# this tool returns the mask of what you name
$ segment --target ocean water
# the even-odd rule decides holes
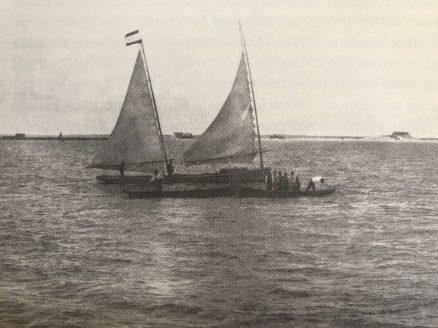
[[[276,199],[197,199],[129,200],[118,187],[100,185],[95,178],[99,171],[87,168],[100,141],[0,141],[0,327],[438,327],[438,143],[409,143],[317,141],[267,141],[266,165],[284,170],[297,169],[304,184],[312,175],[322,175],[338,187],[337,194],[324,198]],[[169,141],[169,146],[177,156],[190,145],[190,141]]]

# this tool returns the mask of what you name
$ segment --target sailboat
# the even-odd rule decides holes
[[[256,155],[259,154],[260,167],[251,169],[246,167],[231,167],[215,173],[197,174],[182,174],[164,178],[163,183],[175,185],[181,183],[187,184],[183,190],[169,188],[168,190],[145,190],[131,189],[125,190],[129,198],[206,198],[236,196],[241,197],[286,197],[290,198],[301,197],[321,197],[335,193],[335,188],[330,188],[325,190],[305,191],[299,189],[286,192],[273,192],[266,189],[265,180],[271,169],[264,167],[263,155],[254,90],[243,31],[239,23],[242,45],[242,53],[236,76],[230,92],[217,116],[206,130],[191,146],[184,154],[184,162],[188,165],[199,165],[223,163],[236,163],[245,164],[252,163]]]
[[[263,159],[255,100],[245,46],[231,91],[215,120],[184,155],[184,160],[187,165],[226,163],[251,163],[258,152],[260,156],[260,169],[236,168],[230,168],[210,173],[164,175],[163,184],[193,183],[198,184],[221,184],[239,181],[244,182],[263,182],[265,178],[265,170],[263,166]],[[122,108],[115,126],[110,136],[96,155],[91,167],[112,170],[119,170],[123,164],[123,170],[135,172],[146,172],[151,173],[156,170],[166,172],[166,167],[169,162],[164,141],[156,103],[142,40],[127,42],[127,45],[138,44],[140,45],[134,68]],[[145,185],[149,184],[152,175],[100,175],[96,178],[104,183]],[[130,38],[139,34],[138,30],[125,35]],[[255,143],[256,134],[258,138],[259,151],[256,150]],[[257,134],[254,130],[254,112],[256,120]],[[242,32],[242,44],[245,45]]]
[[[126,34],[127,45],[140,44],[136,60],[127,91],[117,122],[112,132],[95,157],[91,167],[112,170],[123,170],[137,172],[152,172],[156,170],[162,171],[168,162],[167,154],[165,148],[154,94],[148,68],[142,40],[139,36],[139,30]],[[120,176],[110,175],[103,175],[97,176],[98,180],[108,183],[117,183],[122,184],[136,182],[148,182],[152,175],[137,175],[125,176],[122,171]]]

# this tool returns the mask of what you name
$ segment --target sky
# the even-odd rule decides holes
[[[137,46],[125,47],[123,35],[138,28],[142,35],[161,122],[165,134],[179,131],[202,133],[215,117],[229,92],[240,60],[241,48],[238,21],[243,25],[254,84],[261,134],[277,133],[299,135],[341,135],[366,136],[390,134],[394,131],[409,131],[415,137],[438,137],[438,5],[437,1],[379,0],[301,0],[291,1],[225,0],[221,1],[197,0],[124,1],[0,0],[0,79],[0,134],[23,132],[29,134],[109,134],[117,120],[137,54]]]

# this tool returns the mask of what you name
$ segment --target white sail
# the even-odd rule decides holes
[[[118,169],[123,161],[124,162],[126,171],[152,172],[155,168],[161,170],[163,167],[163,151],[161,148],[160,137],[154,108],[151,96],[149,85],[141,52],[139,51],[124,102],[116,124],[110,136],[96,156],[91,167],[96,167],[110,169]]]
[[[251,104],[250,90],[247,69],[244,54],[242,53],[241,59],[234,83],[230,92],[218,115],[207,129],[194,143],[191,147],[184,155],[184,159],[187,164],[196,164],[221,162],[248,163],[252,161],[257,153],[255,149],[255,138],[256,134],[254,130],[253,111]]]

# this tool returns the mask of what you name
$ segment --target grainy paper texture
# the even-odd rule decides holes
[[[438,109],[438,3],[434,1],[313,1],[64,1],[0,1],[0,327],[339,327],[438,327]],[[189,166],[184,163],[193,144],[197,156],[242,155],[245,149],[260,150],[254,120],[256,99],[264,169],[257,154],[252,163],[211,163]],[[214,142],[195,141],[213,121],[223,107],[229,114],[214,131]],[[142,42],[125,47],[125,34],[137,30]],[[245,33],[248,60],[243,62],[239,20]],[[140,171],[131,165],[157,160],[157,165]],[[150,72],[145,71],[141,56],[136,59],[142,44]],[[115,169],[90,168],[94,161]],[[158,112],[163,134],[158,130]],[[153,169],[162,170],[153,179]],[[249,67],[254,87],[249,82]],[[232,88],[238,71],[238,83]]]

